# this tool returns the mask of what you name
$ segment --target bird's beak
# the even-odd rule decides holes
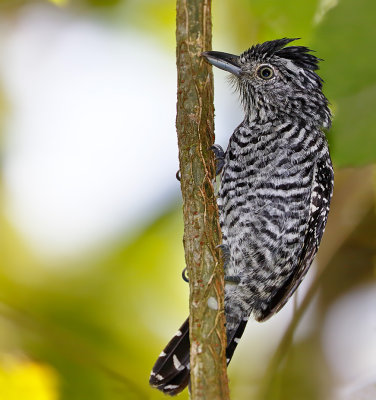
[[[231,73],[239,77],[241,70],[239,63],[239,56],[234,55],[222,52],[212,51],[207,52],[202,52],[201,56],[205,57],[208,62],[213,65],[221,69]]]

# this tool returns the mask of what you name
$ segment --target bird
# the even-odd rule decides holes
[[[322,91],[323,81],[316,72],[320,61],[308,47],[288,45],[297,39],[283,38],[254,45],[239,55],[215,51],[203,52],[202,56],[208,63],[230,73],[230,80],[239,93],[241,103],[244,109],[244,119],[231,135],[226,152],[217,143],[212,149],[216,158],[216,172],[221,178],[217,199],[222,237],[221,247],[224,261],[225,296],[224,301],[227,341],[226,356],[229,363],[250,317],[260,322],[265,321],[281,309],[299,286],[307,272],[317,252],[326,225],[333,190],[334,176],[325,130],[330,128],[332,118],[328,101]],[[169,395],[178,395],[189,383],[190,366],[189,359],[189,323],[187,319],[159,356],[152,370],[149,381],[150,385]]]

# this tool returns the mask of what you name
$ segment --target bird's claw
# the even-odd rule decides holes
[[[189,279],[187,275],[187,268],[185,267],[182,272],[182,278],[185,282],[189,283]]]
[[[239,284],[241,280],[240,277],[241,276],[233,276],[225,275],[224,280],[227,283],[235,284]]]
[[[220,145],[216,144],[215,144],[209,148],[213,151],[213,152],[215,156],[216,168],[216,175],[219,175],[223,169],[225,157],[225,153],[223,149]]]

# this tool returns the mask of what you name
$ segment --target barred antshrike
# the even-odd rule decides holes
[[[326,139],[322,129],[330,127],[331,117],[327,100],[322,91],[322,80],[315,72],[318,68],[318,58],[312,55],[307,47],[286,45],[295,39],[284,38],[255,45],[239,56],[220,52],[210,51],[201,54],[209,63],[232,74],[232,80],[239,91],[245,114],[244,121],[234,130],[225,153],[219,145],[213,146],[217,161],[217,173],[221,173],[221,183],[218,196],[220,223],[222,229],[225,278],[225,305],[227,340],[226,356],[229,363],[251,313],[257,321],[264,321],[281,309],[302,281],[314,258],[323,234],[328,215],[333,185],[333,171]],[[187,319],[159,357],[151,373],[150,384],[167,394],[175,395],[185,388],[189,381],[189,327]]]

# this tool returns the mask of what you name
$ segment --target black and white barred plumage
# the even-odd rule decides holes
[[[207,52],[202,54],[209,63],[232,73],[232,78],[239,91],[245,112],[245,118],[232,135],[225,153],[218,144],[214,146],[221,178],[218,200],[221,227],[223,239],[222,247],[225,261],[225,306],[228,347],[227,356],[229,362],[250,316],[261,322],[280,310],[294,292],[304,277],[314,258],[323,234],[328,214],[333,185],[333,171],[326,139],[321,129],[330,127],[331,117],[327,100],[322,92],[322,81],[316,73],[319,59],[311,54],[308,48],[300,46],[284,47],[293,40],[285,38],[253,46],[239,56],[218,52]],[[173,395],[179,393],[189,383],[189,332],[187,320],[159,357],[151,373],[150,384],[168,394]]]

